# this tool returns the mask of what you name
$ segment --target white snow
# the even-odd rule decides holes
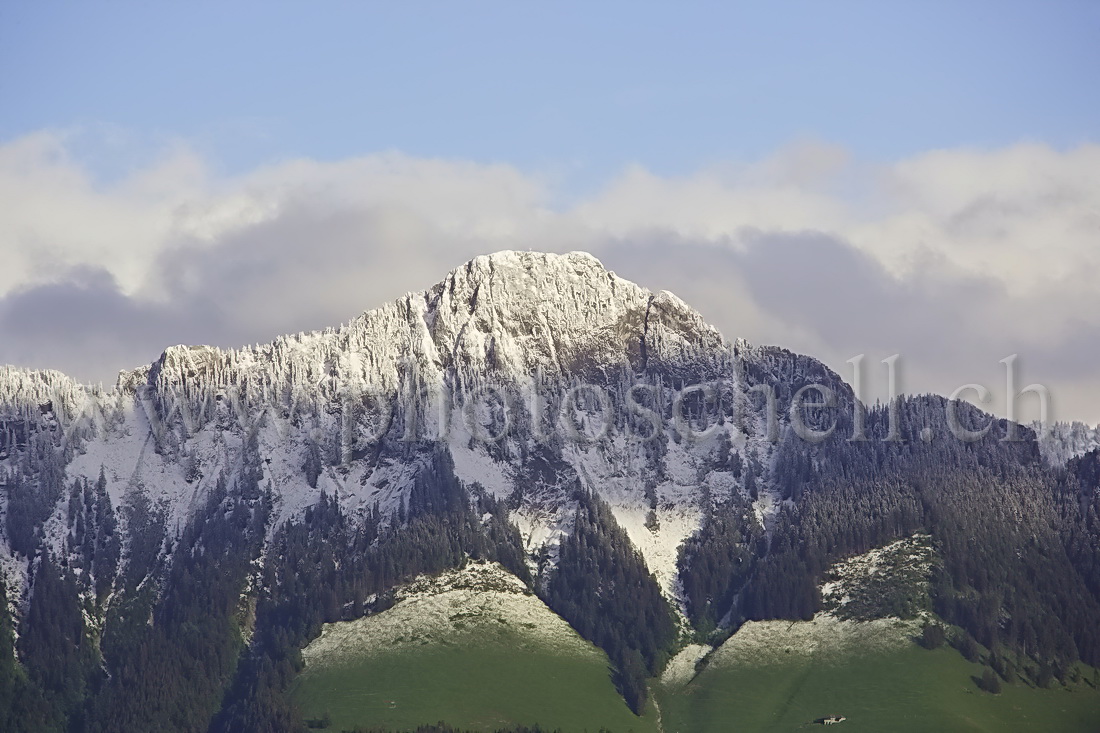
[[[912,643],[912,637],[919,633],[923,621],[890,618],[861,621],[842,620],[828,614],[818,614],[810,621],[793,622],[782,620],[747,622],[735,634],[713,653],[708,663],[714,665],[779,662],[789,655],[812,657],[816,655],[837,655],[903,647]]]
[[[1039,446],[1042,454],[1052,465],[1063,466],[1071,459],[1100,447],[1100,425],[1090,426],[1081,422],[1059,422],[1049,425],[1047,430],[1043,430],[1043,425],[1037,422],[1030,425],[1039,437]]]
[[[627,533],[631,541],[641,553],[647,566],[654,575],[665,596],[679,606],[677,563],[680,545],[700,527],[701,514],[695,506],[659,508],[656,512],[659,530],[654,531],[645,526],[648,508],[635,506],[627,507],[612,505],[612,510],[618,523]]]
[[[764,485],[758,488],[758,498],[753,501],[752,508],[757,521],[770,535],[774,525],[774,520],[782,504],[779,491],[770,486]]]
[[[833,612],[821,611],[809,621],[772,620],[746,623],[710,656],[708,665],[724,665],[777,663],[791,656],[801,657],[832,656],[905,647],[919,633],[927,618],[926,614],[907,620],[891,617],[861,621],[840,619]],[[898,563],[926,573],[933,559],[927,535],[914,535],[837,563],[830,567],[825,575],[834,579],[821,585],[822,595],[828,601],[845,602],[857,585],[878,573],[894,571]]]
[[[667,686],[684,686],[696,676],[697,663],[714,650],[712,646],[699,644],[689,644],[681,650],[671,659],[660,677],[661,683]]]
[[[271,485],[276,501],[273,527],[302,514],[324,491],[339,494],[340,504],[355,517],[378,505],[384,515],[393,514],[426,459],[421,451],[401,448],[405,437],[448,446],[458,478],[502,499],[523,488],[524,502],[512,512],[533,562],[543,552],[553,563],[562,533],[570,530],[574,481],[567,476],[533,496],[523,484],[516,458],[536,443],[531,426],[517,412],[516,433],[492,450],[472,439],[460,405],[481,390],[504,386],[526,396],[568,389],[591,375],[609,387],[628,388],[647,366],[662,400],[671,405],[687,377],[724,375],[742,402],[731,345],[693,309],[668,292],[653,293],[608,271],[592,255],[502,252],[470,261],[424,292],[408,294],[336,328],[281,337],[267,344],[228,350],[202,346],[172,346],[151,365],[122,373],[111,391],[82,386],[59,374],[0,367],[0,415],[38,417],[42,403],[51,402],[60,420],[71,425],[89,403],[96,423],[75,438],[82,450],[67,468],[67,482],[80,476],[94,482],[104,466],[112,501],[117,508],[129,487],[140,487],[166,512],[169,534],[184,525],[223,470],[231,476],[241,460],[247,436],[255,430],[263,464],[262,486]],[[732,475],[710,464],[718,433],[695,440],[670,441],[657,457],[638,439],[614,431],[609,438],[589,444],[553,442],[550,450],[574,470],[583,486],[605,499],[670,599],[677,600],[676,562],[680,545],[699,526],[703,485],[716,503],[740,488]],[[762,422],[750,440],[726,423],[732,449],[746,457],[752,451],[766,466],[774,446],[765,441]],[[326,465],[314,489],[307,484],[302,466],[311,442],[325,451]],[[66,524],[60,505],[48,527],[53,548],[60,549]],[[777,508],[764,477],[758,515],[765,524]],[[655,486],[657,529],[645,526],[651,505],[645,486]],[[184,462],[194,462],[201,476],[185,481]]]
[[[923,578],[925,583],[930,574],[934,558],[930,535],[916,534],[833,564],[825,574],[826,580],[821,586],[821,594],[825,607],[839,609],[850,601],[854,590],[877,575],[908,571],[916,578]]]
[[[337,665],[347,660],[380,653],[392,654],[429,643],[455,644],[465,640],[477,644],[505,644],[520,649],[534,649],[555,654],[599,658],[601,653],[529,591],[520,580],[496,564],[472,563],[465,568],[433,577],[423,576],[396,592],[397,603],[386,611],[352,621],[326,624],[320,636],[302,650],[307,670],[318,665]]]
[[[505,498],[512,492],[514,485],[511,468],[505,464],[495,460],[487,454],[483,444],[475,442],[472,446],[468,430],[463,426],[454,425],[448,443],[456,476],[467,485],[478,483],[490,494],[497,498]]]

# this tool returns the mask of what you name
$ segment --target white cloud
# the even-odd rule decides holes
[[[794,145],[761,162],[722,165],[685,177],[662,177],[634,166],[596,194],[565,208],[553,205],[561,193],[548,179],[509,167],[386,153],[337,162],[292,160],[233,177],[217,176],[201,157],[181,144],[109,185],[96,181],[71,154],[68,135],[43,132],[0,145],[0,257],[0,361],[63,368],[82,378],[108,379],[115,369],[150,360],[167,344],[194,340],[229,345],[271,338],[280,333],[335,324],[410,290],[422,289],[474,254],[506,248],[593,251],[614,269],[651,287],[676,290],[728,334],[808,351],[844,371],[844,360],[864,350],[871,362],[900,350],[908,360],[907,389],[949,391],[963,382],[997,379],[1000,358],[1019,351],[1028,381],[1046,380],[1060,398],[1059,415],[1100,419],[1100,380],[1091,378],[1100,353],[1100,310],[1093,305],[1100,264],[1100,145],[1059,151],[1035,143],[988,151],[943,150],[884,165],[855,160],[843,149],[811,142]]]
[[[1056,151],[1039,144],[1023,144],[995,151],[954,150],[932,152],[888,166],[882,177],[884,194],[892,213],[881,218],[856,221],[846,233],[858,247],[881,252],[883,259],[901,271],[914,252],[931,251],[973,274],[989,274],[1020,288],[1035,288],[1072,278],[1086,265],[1095,271],[1100,253],[1096,248],[1100,228],[1100,145],[1084,145],[1069,151]]]

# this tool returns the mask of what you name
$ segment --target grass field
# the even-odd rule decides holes
[[[927,537],[920,534],[850,559],[831,567],[822,590],[829,613],[821,613],[810,622],[759,622],[746,624],[710,657],[708,665],[690,681],[654,683],[666,733],[745,731],[756,733],[820,728],[814,722],[831,715],[845,716],[837,731],[893,731],[899,733],[933,731],[1027,731],[1093,733],[1100,731],[1100,691],[1093,686],[1093,670],[1087,670],[1077,683],[1041,690],[1019,679],[996,695],[983,692],[975,683],[986,667],[970,662],[949,646],[930,651],[914,643],[922,624],[918,617],[905,622],[891,616],[899,610],[910,614],[929,607],[926,578],[935,559]]]
[[[930,651],[913,644],[907,647],[878,650],[865,654],[847,654],[832,660],[821,654],[784,659],[709,666],[686,686],[656,686],[666,733],[694,731],[788,731],[819,728],[812,722],[832,713],[848,718],[831,731],[987,731],[1100,732],[1100,692],[1084,681],[1070,688],[1036,689],[1021,682],[1004,686],[1001,694],[993,695],[980,691],[972,678],[981,674],[982,666],[968,662],[950,647]]]
[[[972,678],[982,673],[981,665],[969,663],[951,648],[928,650],[916,646],[852,656],[836,661],[808,658],[744,666],[710,666],[685,687],[652,685],[661,709],[664,733],[739,731],[758,732],[818,729],[811,722],[831,713],[847,717],[837,731],[987,731],[1100,732],[1100,692],[1084,681],[1070,688],[1036,689],[1021,683],[1006,685],[998,696],[979,691]],[[657,731],[653,713],[639,719],[630,713],[611,685],[604,659],[556,656],[539,649],[508,648],[500,637],[491,644],[442,646],[434,644],[400,654],[375,654],[360,660],[308,671],[297,682],[294,695],[309,718],[331,713],[333,731],[369,724],[400,730],[440,720],[479,731],[507,724],[534,724],[570,731]]]
[[[319,717],[328,710],[332,717],[332,730],[370,725],[401,729],[444,720],[453,725],[487,731],[506,724],[537,724],[566,731],[596,731],[603,726],[614,731],[655,731],[654,723],[633,716],[609,679],[606,657],[596,654],[581,657],[551,654],[538,647],[525,649],[520,637],[510,646],[502,643],[504,636],[485,644],[447,646],[432,644],[398,653],[377,654],[307,671],[298,679],[293,694],[308,717]]]
[[[813,722],[834,714],[847,718],[836,731],[974,731],[1100,732],[1100,697],[1091,668],[1067,688],[1038,689],[1020,679],[993,696],[975,685],[985,667],[967,661],[950,646],[930,651],[913,643],[922,623],[888,618],[859,621],[822,613],[810,622],[757,622],[746,624],[710,657],[703,671],[694,676],[692,662],[706,647],[691,647],[672,664],[664,680],[650,683],[655,701],[644,718],[633,716],[613,686],[605,654],[582,638],[514,578],[492,565],[472,565],[464,570],[415,582],[388,611],[355,621],[330,625],[303,653],[307,666],[291,691],[308,719],[331,715],[331,732],[371,725],[400,731],[439,721],[482,732],[514,724],[539,725],[549,730],[656,733],[760,733],[819,728]],[[846,587],[844,596],[860,598]]]
[[[525,724],[566,731],[599,731],[650,733],[657,729],[653,720],[634,716],[612,684],[606,654],[582,638],[513,578],[492,567],[472,565],[465,570],[422,582],[394,607],[373,617],[326,626],[324,633],[303,652],[307,665],[291,691],[308,719],[331,715],[331,731],[370,726],[402,730],[440,721],[471,730],[493,730],[504,725]]]

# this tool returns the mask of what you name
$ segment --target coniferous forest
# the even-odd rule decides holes
[[[6,494],[5,532],[13,549],[29,558],[31,594],[21,608],[0,584],[0,729],[7,731],[303,731],[308,723],[286,693],[303,668],[302,649],[329,623],[382,612],[393,604],[393,589],[415,578],[486,559],[503,565],[587,640],[607,653],[616,687],[632,711],[645,712],[650,681],[687,640],[720,642],[748,620],[808,619],[823,608],[819,588],[831,563],[918,533],[929,536],[937,558],[929,591],[934,614],[963,634],[948,639],[970,658],[985,646],[991,673],[1007,680],[1014,669],[1043,687],[1062,680],[1077,660],[1100,665],[1100,452],[1092,451],[1058,467],[1043,460],[1032,431],[995,420],[984,437],[968,442],[949,437],[945,399],[933,396],[912,397],[862,412],[863,440],[852,440],[855,402],[844,384],[814,361],[775,349],[749,366],[748,383],[779,385],[777,402],[787,412],[798,387],[815,382],[833,385],[839,405],[809,412],[811,425],[837,424],[836,434],[817,442],[797,440],[784,428],[767,463],[719,442],[712,461],[741,487],[719,496],[702,483],[697,491],[701,522],[680,546],[677,570],[684,625],[609,505],[562,462],[531,455],[514,494],[505,500],[458,478],[449,450],[429,441],[402,448],[401,460],[416,469],[410,489],[390,517],[378,507],[349,516],[336,493],[323,490],[303,515],[274,526],[274,491],[265,477],[266,457],[255,434],[247,437],[235,468],[221,471],[185,526],[173,527],[140,484],[133,484],[113,507],[102,470],[98,481],[64,479],[68,447],[53,435],[16,422],[4,427],[5,450],[18,456],[3,478]],[[554,558],[530,556],[510,513],[553,481],[569,486],[570,516]],[[303,460],[305,478],[311,485],[340,458],[313,445]],[[777,493],[779,508],[767,529],[754,516],[753,501],[766,489]],[[954,405],[963,424],[975,429],[990,419],[975,409]],[[649,482],[642,490],[652,509],[646,528],[656,532],[658,499]],[[63,519],[61,553],[47,531],[53,515]],[[670,447],[657,441],[650,450],[659,459]]]
[[[0,733],[698,733],[816,731],[1100,733],[1100,93],[1100,0],[925,2],[652,3],[148,2],[0,2]]]

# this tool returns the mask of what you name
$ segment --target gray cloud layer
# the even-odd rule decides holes
[[[1058,418],[1100,419],[1100,380],[1096,372],[1100,327],[1094,296],[1100,229],[1100,150],[1094,145],[1063,153],[1032,145],[984,153],[948,150],[877,168],[859,166],[836,149],[802,145],[758,164],[670,180],[632,169],[597,195],[567,208],[553,207],[554,191],[547,183],[509,168],[387,155],[329,164],[300,160],[229,180],[211,177],[195,155],[181,151],[107,189],[97,185],[66,155],[64,138],[46,133],[0,146],[0,191],[10,203],[0,215],[0,251],[8,265],[0,274],[0,362],[61,369],[81,379],[111,381],[118,369],[149,362],[170,343],[210,343],[227,347],[270,339],[279,334],[334,325],[407,291],[423,289],[475,254],[502,249],[590,250],[622,275],[655,289],[672,289],[728,335],[813,353],[847,376],[846,359],[865,352],[873,388],[881,390],[880,359],[901,352],[905,390],[948,393],[962,384],[981,381],[999,395],[987,408],[1003,409],[1003,357],[1019,352],[1023,379],[1050,386]]]

